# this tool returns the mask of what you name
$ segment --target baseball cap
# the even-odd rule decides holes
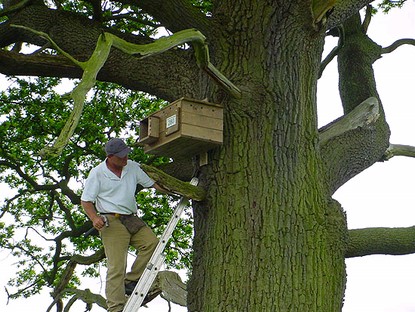
[[[116,138],[112,138],[106,143],[105,148],[106,155],[114,155],[118,157],[122,158],[129,154],[131,150],[125,143],[122,139]]]

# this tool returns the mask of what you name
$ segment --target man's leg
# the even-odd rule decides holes
[[[124,281],[127,262],[127,254],[131,235],[117,217],[108,215],[109,227],[104,227],[101,232],[101,236],[107,258],[107,269],[106,286],[105,291],[107,300],[108,312],[120,312],[122,311],[126,301],[124,286]]]
[[[137,250],[137,256],[131,268],[130,272],[126,274],[126,278],[125,279],[126,283],[133,281],[138,281],[138,280],[144,271],[146,266],[158,244],[158,240],[152,231],[148,226],[145,226],[132,236],[130,244]]]

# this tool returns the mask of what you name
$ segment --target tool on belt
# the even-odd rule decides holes
[[[87,237],[91,235],[96,235],[98,234],[98,230],[94,227],[93,227],[88,230],[88,231],[84,233],[84,237]],[[104,222],[106,227],[108,227],[109,226],[109,222],[107,216],[103,215],[101,215],[101,219],[102,218]]]

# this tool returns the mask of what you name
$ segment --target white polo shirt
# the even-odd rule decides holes
[[[98,212],[103,213],[112,213],[129,214],[137,212],[137,206],[135,196],[136,186],[139,184],[146,188],[153,186],[154,182],[140,167],[138,163],[128,159],[127,165],[123,167],[122,173],[120,178],[107,168],[106,160],[91,170],[85,184],[81,200],[84,201],[94,202]]]

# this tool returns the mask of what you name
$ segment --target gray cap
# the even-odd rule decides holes
[[[125,143],[122,139],[116,138],[112,138],[106,143],[105,148],[106,155],[114,155],[118,157],[122,158],[128,155],[131,151],[131,150]]]

